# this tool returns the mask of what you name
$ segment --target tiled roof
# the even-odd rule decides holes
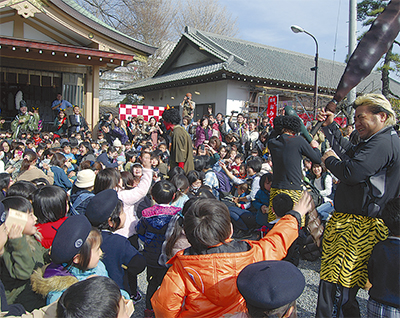
[[[205,32],[190,28],[186,28],[185,32],[168,59],[175,56],[181,42],[189,41],[221,62],[206,66],[196,67],[189,70],[186,69],[155,76],[122,88],[123,91],[136,90],[152,86],[199,77],[219,71],[224,71],[242,76],[310,86],[314,86],[314,73],[310,69],[315,65],[314,56],[304,54],[238,39]],[[319,58],[318,79],[318,87],[335,90],[347,64]],[[359,91],[365,90],[369,92],[381,87],[380,73],[372,72],[370,76],[363,80],[358,87]],[[392,80],[391,88],[395,93],[400,94],[400,84]]]
[[[139,50],[141,50],[149,55],[153,54],[157,48],[133,38],[115,29],[109,25],[105,23],[96,17],[85,9],[79,5],[73,0],[50,0],[53,4],[65,10],[73,17],[93,28],[100,30],[105,34],[115,39],[133,47]]]

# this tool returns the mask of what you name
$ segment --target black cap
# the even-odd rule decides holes
[[[78,254],[82,246],[86,240],[92,228],[90,223],[87,218],[83,215],[75,215],[67,218],[61,225],[58,229],[52,244],[50,257],[51,256],[53,262],[57,264],[67,263],[71,261],[77,253]]]
[[[283,261],[263,261],[248,265],[239,273],[237,280],[237,285],[238,289],[248,304],[261,309],[270,310],[279,308],[290,303],[298,298],[303,292],[305,285],[305,280],[303,275],[298,268],[289,262]]]
[[[89,220],[92,225],[96,227],[108,220],[108,219],[118,203],[119,199],[116,191],[112,189],[106,189],[96,194],[91,200],[86,209],[85,215]]]

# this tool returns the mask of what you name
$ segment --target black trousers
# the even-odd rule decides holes
[[[351,318],[356,317],[360,317],[359,305],[356,299],[356,295],[358,291],[359,287],[347,288],[342,286],[338,284],[331,283],[323,280],[320,280],[318,296],[318,300],[316,314],[316,318],[327,318],[325,317],[339,318],[346,317]]]
[[[147,281],[148,283],[146,295],[146,308],[148,309],[152,309],[151,301],[151,298],[161,284],[164,277],[168,269],[169,268],[156,268],[147,266]]]

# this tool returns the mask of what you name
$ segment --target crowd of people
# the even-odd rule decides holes
[[[147,123],[141,115],[123,121],[108,113],[102,115],[96,131],[91,132],[79,108],[63,100],[60,93],[52,106],[55,116],[53,131],[41,130],[39,114],[22,102],[10,131],[0,132],[0,195],[1,311],[11,316],[88,317],[130,317],[134,304],[142,300],[136,277],[146,269],[147,283],[144,317],[221,317],[229,314],[233,317],[296,317],[295,301],[301,294],[305,285],[304,277],[296,267],[301,257],[307,257],[304,247],[307,235],[322,257],[316,317],[361,317],[356,295],[359,288],[370,288],[369,317],[400,317],[400,205],[400,140],[394,128],[395,115],[389,102],[381,95],[371,94],[359,97],[355,103],[355,129],[341,129],[334,121],[333,113],[322,110],[318,117],[324,127],[309,144],[300,134],[303,123],[298,117],[281,114],[271,122],[267,117],[256,120],[247,119],[244,114],[232,112],[231,116],[209,113],[197,122],[193,120],[195,105],[189,92],[182,103],[182,110],[167,107],[161,118],[151,117]],[[324,232],[322,247],[307,229],[307,215],[315,208]],[[66,116],[65,107],[72,107],[73,115]]]

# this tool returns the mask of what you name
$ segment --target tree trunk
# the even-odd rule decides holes
[[[385,55],[384,64],[382,68],[382,78],[381,76],[382,84],[382,94],[387,98],[389,98],[390,93],[389,80],[389,73],[391,58],[390,58],[392,54],[393,44],[392,45],[388,51]]]

